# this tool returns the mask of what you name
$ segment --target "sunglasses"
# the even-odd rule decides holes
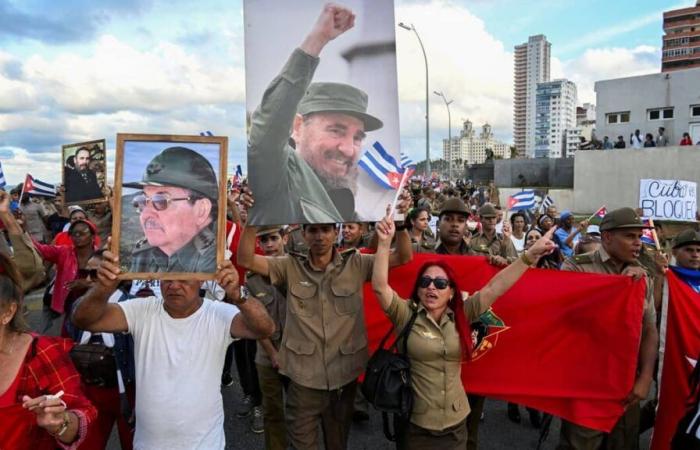
[[[90,231],[84,231],[74,230],[70,232],[70,235],[74,237],[80,237],[88,235],[92,234],[91,233]]]
[[[133,200],[133,206],[138,209],[143,210],[149,204],[157,211],[162,211],[167,209],[173,201],[188,201],[194,198],[190,196],[178,198],[172,198],[168,193],[159,193],[149,197],[143,194],[136,195]]]
[[[419,288],[428,288],[432,282],[435,288],[439,290],[443,290],[447,288],[450,284],[449,280],[445,278],[441,277],[432,278],[428,276],[422,276],[419,280]]]

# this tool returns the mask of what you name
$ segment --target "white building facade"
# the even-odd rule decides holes
[[[443,139],[443,159],[449,161],[452,157],[453,168],[461,167],[465,164],[479,164],[485,162],[490,152],[493,152],[493,157],[499,159],[508,159],[511,157],[510,146],[506,143],[499,141],[494,138],[491,126],[487,123],[482,126],[482,131],[477,136],[471,121],[465,120],[459,137],[452,137],[451,147],[448,139]]]
[[[536,99],[536,121],[534,134],[535,144],[535,157],[544,157],[555,158],[566,157],[569,144],[567,130],[576,130],[576,119],[577,89],[574,83],[565,79],[561,79],[537,84]],[[578,135],[580,136],[580,129]]]
[[[550,81],[550,68],[551,46],[544,35],[529,36],[528,42],[515,46],[514,57],[514,128],[513,132],[514,142],[518,156],[535,157],[536,98],[537,83]]]

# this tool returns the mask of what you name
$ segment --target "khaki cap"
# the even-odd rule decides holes
[[[497,217],[497,211],[495,207],[493,205],[489,203],[485,203],[484,205],[479,208],[478,213],[480,217],[488,218],[489,217]]]
[[[632,228],[652,228],[649,226],[644,224],[640,216],[636,213],[634,209],[628,207],[624,207],[608,212],[601,221],[599,228],[601,232],[615,229]]]
[[[700,245],[700,232],[692,229],[686,229],[678,234],[673,241],[673,249],[679,248],[688,245]]]
[[[258,229],[256,233],[256,237],[258,237],[273,233],[278,232],[282,235],[282,231],[283,227],[279,226],[266,226]]]
[[[123,183],[123,187],[137,188],[141,189],[145,186],[174,186],[194,191],[215,202],[219,199],[218,190],[217,175],[208,160],[195,151],[185,147],[176,146],[167,148],[153,158],[146,168],[141,181]]]
[[[347,114],[356,117],[364,122],[365,130],[363,130],[368,132],[382,128],[383,124],[381,120],[367,113],[368,97],[364,91],[349,85],[340,83],[320,82],[310,84],[299,104],[297,112],[302,115],[321,112],[333,112]]]
[[[444,202],[439,214],[439,218],[440,217],[447,213],[457,213],[462,214],[465,216],[469,216],[469,211],[464,203],[461,199],[457,198],[450,198]]]

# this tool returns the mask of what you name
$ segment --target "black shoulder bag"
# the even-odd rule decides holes
[[[393,414],[400,419],[407,420],[411,414],[413,403],[413,398],[411,385],[410,362],[407,353],[407,345],[408,335],[417,317],[417,312],[414,311],[410,319],[389,349],[384,348],[385,343],[394,331],[393,327],[383,338],[378,348],[368,362],[361,390],[368,402],[373,405],[375,409],[382,412],[384,435],[391,441],[396,441],[396,433],[391,431],[389,425],[389,414]],[[398,348],[399,341],[403,341],[402,352]]]
[[[686,413],[679,422],[671,443],[671,450],[700,450],[700,438],[697,437],[700,426],[700,364],[696,364],[694,369],[689,378],[690,392],[688,403],[689,408]]]

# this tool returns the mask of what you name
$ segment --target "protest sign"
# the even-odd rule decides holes
[[[213,279],[217,262],[224,258],[226,199],[225,195],[227,150],[228,141],[226,137],[131,134],[118,134],[117,138],[112,251],[119,256],[123,279]]]
[[[106,167],[105,140],[100,140],[62,145],[62,177],[65,190],[65,201],[67,205],[96,203],[108,200],[103,192],[106,180]]]
[[[657,220],[695,221],[697,208],[697,183],[688,181],[678,180],[646,179],[640,179],[640,185],[639,206],[642,210],[642,215]]]
[[[248,172],[251,189],[256,197],[256,205],[249,212],[248,222],[253,225],[378,221],[384,216],[387,204],[391,203],[403,173],[400,161],[398,101],[393,0],[349,0],[339,6],[316,0],[281,2],[277,0],[246,0],[244,4],[245,30],[246,105],[250,125],[248,133]]]

